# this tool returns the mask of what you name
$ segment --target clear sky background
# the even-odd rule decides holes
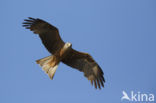
[[[121,101],[122,91],[124,90],[128,93],[132,91],[144,93],[152,93],[156,95],[156,28],[156,0],[39,0],[0,0],[0,30],[1,34],[0,41],[0,62],[1,66],[0,77],[0,103],[123,103],[127,101]],[[61,63],[55,75],[54,80],[50,80],[48,77],[35,62],[35,60],[48,56],[49,54],[42,44],[38,36],[33,34],[31,31],[27,30],[21,26],[23,21],[28,17],[40,18],[45,20],[59,28],[60,34],[65,42],[70,42],[73,44],[73,48],[81,51],[90,53],[102,68],[104,72],[104,76],[106,80],[105,87],[101,90],[96,90],[83,75],[84,74]]]

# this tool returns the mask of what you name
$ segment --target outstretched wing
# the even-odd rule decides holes
[[[94,85],[96,89],[98,85],[99,89],[101,89],[101,86],[104,87],[104,84],[105,80],[103,76],[103,72],[99,65],[97,64],[89,54],[76,51],[77,50],[72,49],[68,55],[61,61],[66,64],[67,64],[67,65],[77,69],[82,72],[84,72],[84,76],[88,78],[89,81],[90,79],[92,86],[94,81]]]
[[[64,43],[61,38],[59,34],[59,32],[57,28],[42,20],[37,18],[38,19],[36,19],[29,17],[29,18],[24,20],[25,22],[24,21],[23,25],[26,29],[30,29],[32,31],[36,34],[39,34],[40,39],[41,37],[42,42],[49,52],[53,54],[62,47],[63,47]]]

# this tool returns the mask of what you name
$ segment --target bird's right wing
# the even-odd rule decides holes
[[[29,29],[35,33],[35,34],[39,34],[40,39],[41,37],[42,42],[49,52],[53,54],[58,50],[64,46],[64,43],[59,34],[59,32],[57,28],[50,24],[42,20],[37,18],[37,19],[29,17],[30,18],[23,20],[26,22],[23,22],[23,26],[27,29]]]

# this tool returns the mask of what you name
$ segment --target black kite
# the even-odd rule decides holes
[[[95,88],[99,87],[100,90],[101,86],[104,87],[104,84],[105,80],[103,76],[103,72],[99,65],[95,62],[93,58],[87,53],[80,52],[73,49],[72,48],[72,44],[67,42],[66,44],[61,38],[59,34],[59,32],[57,28],[42,20],[37,18],[38,19],[36,19],[29,17],[29,18],[24,20],[23,26],[28,29],[29,29],[35,33],[35,34],[39,34],[40,39],[41,37],[42,42],[47,49],[52,55],[36,61],[48,75],[52,80],[55,73],[59,63],[62,62],[67,65],[78,70],[82,72],[84,72],[84,76],[88,78],[89,81],[90,79],[92,86],[94,82],[94,84]]]

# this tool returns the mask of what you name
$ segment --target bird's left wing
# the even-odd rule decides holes
[[[66,64],[67,64],[67,65],[77,69],[82,72],[84,72],[84,76],[88,78],[89,81],[90,79],[92,85],[94,81],[94,85],[96,89],[98,85],[99,89],[101,89],[101,86],[104,87],[104,84],[105,80],[103,76],[103,72],[99,65],[97,64],[89,54],[80,52],[73,49],[72,49],[68,55],[61,61]]]

